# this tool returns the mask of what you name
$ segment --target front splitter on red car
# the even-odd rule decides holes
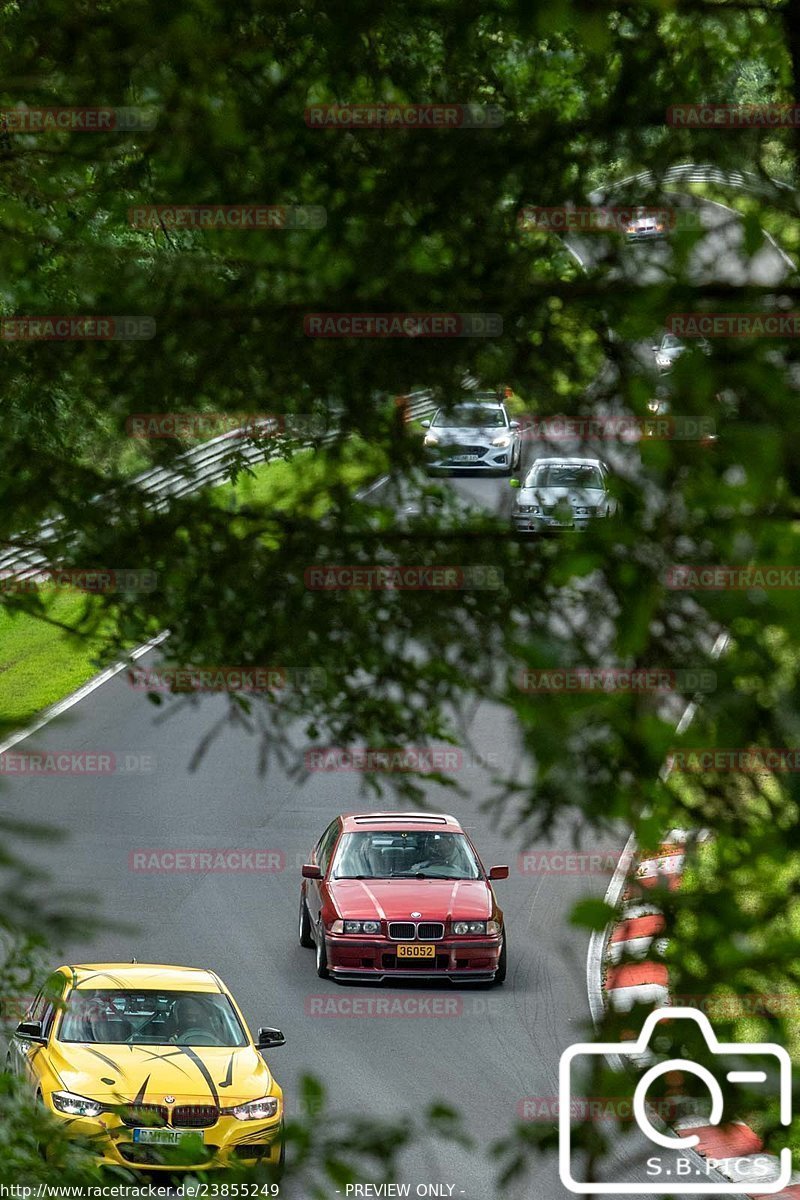
[[[325,940],[328,973],[336,979],[370,979],[376,982],[392,978],[445,979],[454,982],[492,982],[498,970],[502,948],[502,937],[469,942],[458,940],[436,941],[433,956],[403,959],[398,952],[404,944],[383,938],[368,941],[346,937],[333,937],[326,935]],[[410,942],[404,945],[411,949],[416,943]]]

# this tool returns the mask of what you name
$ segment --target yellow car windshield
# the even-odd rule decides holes
[[[228,998],[224,994],[180,991],[77,989],[71,993],[61,1019],[58,1041],[89,1044],[168,1044],[227,1047],[247,1045],[245,1033]]]

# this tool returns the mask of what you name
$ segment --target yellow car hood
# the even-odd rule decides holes
[[[65,1090],[87,1097],[110,1102],[163,1103],[167,1096],[174,1097],[178,1103],[211,1104],[228,1107],[267,1095],[272,1087],[272,1076],[262,1057],[254,1047],[224,1048],[202,1046],[56,1043],[51,1046],[50,1063]]]

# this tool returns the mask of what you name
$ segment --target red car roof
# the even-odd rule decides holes
[[[453,832],[463,832],[460,824],[452,815],[437,813],[407,812],[394,812],[357,813],[343,814],[341,819],[344,832],[353,832],[358,830],[379,829],[389,830],[394,829],[425,830],[436,828]]]

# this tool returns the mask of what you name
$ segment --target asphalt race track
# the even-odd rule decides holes
[[[37,846],[33,858],[50,872],[55,890],[96,896],[98,917],[110,924],[88,943],[60,947],[61,962],[130,960],[212,966],[236,994],[252,1027],[275,1024],[286,1033],[287,1045],[267,1056],[286,1093],[288,1113],[297,1112],[297,1079],[308,1071],[323,1079],[334,1111],[392,1118],[440,1099],[462,1110],[476,1145],[472,1151],[434,1141],[422,1143],[404,1160],[399,1182],[449,1185],[455,1198],[488,1200],[497,1194],[486,1148],[507,1133],[527,1099],[557,1096],[559,1056],[570,1044],[590,1034],[585,974],[588,937],[565,922],[573,901],[584,895],[603,895],[626,834],[599,842],[590,829],[579,832],[581,849],[605,855],[598,872],[525,871],[518,842],[500,837],[480,810],[494,771],[524,770],[510,719],[484,706],[476,712],[471,729],[478,755],[458,772],[467,797],[459,801],[432,787],[428,802],[454,812],[471,834],[486,864],[509,863],[510,879],[495,885],[505,912],[509,941],[509,978],[503,988],[474,990],[432,985],[347,986],[316,979],[313,952],[299,948],[297,937],[299,866],[335,813],[379,806],[360,794],[359,777],[351,772],[313,773],[302,787],[276,765],[260,777],[255,740],[238,728],[225,729],[195,773],[188,766],[199,741],[227,709],[224,698],[206,697],[192,706],[175,700],[157,709],[120,674],[18,748],[115,751],[131,769],[111,776],[7,778],[2,804],[9,816],[58,827],[67,836],[63,844]],[[227,848],[274,851],[281,871],[149,873],[132,869],[135,851]],[[532,1178],[507,1190],[508,1200],[564,1200],[555,1157],[541,1159]],[[496,512],[508,509],[508,480],[464,475],[449,483],[467,498]],[[608,1166],[609,1179],[644,1182],[648,1142],[633,1135]],[[375,997],[404,1000],[409,1015],[353,1017],[347,1008]],[[572,851],[576,819],[568,816],[556,837],[526,851]],[[335,1015],[319,1015],[320,997],[333,999]],[[427,1015],[438,1004],[442,1015]]]

